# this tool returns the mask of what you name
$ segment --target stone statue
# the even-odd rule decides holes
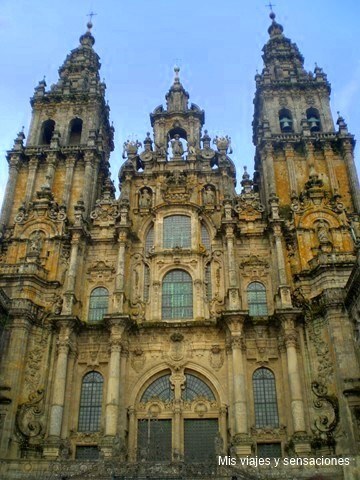
[[[326,245],[331,244],[331,241],[329,231],[327,224],[324,220],[320,220],[318,223],[317,228],[317,235],[321,246],[322,245]]]
[[[208,186],[206,186],[203,192],[203,200],[205,205],[213,205],[215,202],[215,194],[213,190],[209,184]]]
[[[139,200],[139,207],[142,208],[149,208],[151,207],[152,199],[152,194],[150,190],[146,188],[146,189],[141,190]]]
[[[41,231],[36,231],[32,237],[30,238],[29,245],[29,253],[33,255],[40,255],[42,247],[42,236],[40,232]]]
[[[179,134],[175,134],[174,139],[171,140],[171,144],[173,155],[174,156],[179,156],[183,155],[184,151],[182,144],[180,140],[180,136]]]

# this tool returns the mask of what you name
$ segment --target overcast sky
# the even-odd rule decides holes
[[[211,136],[226,134],[231,135],[234,152],[232,156],[240,178],[243,164],[252,170],[254,151],[251,128],[256,69],[262,70],[261,49],[268,39],[269,13],[266,0],[183,0],[179,2],[168,0],[62,0],[54,3],[35,0],[0,0],[0,26],[1,63],[0,90],[0,202],[4,192],[7,176],[6,151],[12,147],[14,138],[24,124],[26,136],[31,116],[29,101],[38,82],[45,74],[48,87],[58,79],[57,71],[68,53],[79,44],[79,36],[86,31],[87,13],[92,10],[98,14],[93,19],[93,31],[96,41],[94,48],[101,57],[101,76],[107,83],[107,96],[111,109],[110,115],[115,127],[115,150],[111,157],[112,173],[115,180],[121,162],[122,144],[128,138],[143,140],[150,129],[149,114],[157,105],[164,102],[164,96],[172,82],[174,64],[179,64],[181,81],[190,94],[190,100],[205,110],[206,127]],[[332,85],[332,110],[335,118],[338,109],[345,118],[350,131],[360,140],[360,53],[358,37],[360,2],[356,0],[331,1],[327,0],[274,0],[277,19],[284,27],[284,34],[297,44],[305,58],[305,69],[313,70],[315,61],[325,70]],[[357,163],[359,171],[359,153]]]

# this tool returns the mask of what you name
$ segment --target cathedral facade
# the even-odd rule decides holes
[[[199,465],[216,465],[218,456],[272,458],[322,458],[322,469],[294,467],[286,478],[301,478],[356,479],[360,438],[360,380],[358,343],[360,328],[360,192],[353,154],[355,142],[342,116],[334,123],[329,103],[330,85],[322,68],[307,72],[299,48],[286,37],[272,13],[268,40],[263,50],[264,69],[255,78],[253,141],[256,147],[254,178],[245,170],[240,175],[240,194],[235,190],[236,178],[229,136],[211,138],[204,128],[205,112],[190,101],[177,70],[165,101],[150,114],[152,131],[143,142],[124,142],[123,163],[119,173],[120,195],[117,199],[108,166],[114,138],[91,28],[91,24],[59,70],[59,81],[48,90],[41,80],[31,100],[32,118],[26,142],[21,131],[8,155],[9,175],[0,221],[0,312],[1,316],[0,451],[2,478],[90,478],[101,464],[99,477],[182,475]],[[257,473],[234,469],[237,478],[255,478]],[[211,469],[205,475],[229,477],[229,472]]]

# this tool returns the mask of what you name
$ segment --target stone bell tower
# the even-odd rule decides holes
[[[87,216],[101,191],[101,186],[109,175],[108,166],[109,155],[113,148],[113,130],[109,123],[109,108],[105,101],[105,83],[101,82],[99,74],[100,64],[99,57],[93,49],[95,40],[91,32],[92,25],[89,21],[87,32],[80,37],[80,45],[70,52],[59,70],[59,80],[47,90],[45,80],[40,81],[31,100],[32,116],[26,147],[23,143],[25,137],[23,131],[19,133],[13,148],[8,154],[8,159],[10,172],[0,222],[2,228],[13,225],[13,219],[19,210],[26,215],[34,200],[40,195],[46,195],[67,213],[69,219],[74,220],[74,209],[69,206],[79,204]]]
[[[304,321],[309,334],[316,344],[317,339],[332,345],[326,354],[311,346],[311,376],[314,380],[312,385],[320,385],[323,390],[339,397],[339,415],[352,440],[339,442],[339,448],[350,452],[354,433],[348,405],[342,394],[358,376],[358,367],[354,360],[353,326],[344,308],[344,287],[356,261],[355,252],[360,240],[359,216],[360,208],[360,189],[353,156],[354,137],[349,133],[344,119],[339,115],[335,127],[330,107],[330,85],[323,70],[316,65],[314,72],[307,72],[304,67],[304,60],[296,44],[284,36],[282,24],[277,23],[273,11],[270,15],[272,22],[268,30],[270,38],[263,49],[264,68],[261,73],[256,75],[256,90],[254,102],[253,141],[256,147],[255,166],[257,182],[264,205],[272,219],[274,242],[282,245],[285,256],[284,272],[290,280],[293,306],[302,308],[302,316],[297,320]],[[337,358],[336,367],[331,363],[333,357]],[[330,429],[327,433],[330,439],[334,433]]]

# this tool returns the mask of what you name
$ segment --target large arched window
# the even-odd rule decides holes
[[[69,129],[69,145],[77,145],[81,143],[81,138],[83,122],[80,118],[75,118],[70,122]]]
[[[182,270],[172,270],[164,276],[162,287],[162,318],[166,320],[181,319],[191,319],[193,316],[193,284],[191,276],[186,272]]]
[[[144,403],[152,399],[159,399],[165,402],[172,400],[174,397],[174,392],[171,387],[170,380],[170,374],[167,374],[160,377],[150,384],[144,392],[141,398],[141,402]]]
[[[91,292],[89,306],[89,311],[88,320],[93,322],[97,321],[101,321],[106,313],[108,312],[109,294],[107,289],[103,287],[97,287]]]
[[[263,284],[259,282],[253,282],[248,285],[247,294],[249,313],[250,316],[264,316],[268,315],[267,302],[266,294],[266,290]]]
[[[174,248],[178,247],[183,248],[191,248],[191,217],[184,215],[173,215],[164,218],[163,229],[163,248]]]
[[[208,385],[202,380],[196,376],[192,374],[186,373],[185,376],[186,380],[185,383],[185,387],[182,392],[182,396],[183,400],[188,401],[192,401],[197,398],[205,398],[210,401],[215,401],[215,397],[212,391]]]
[[[255,412],[255,425],[257,428],[266,427],[278,427],[279,424],[278,413],[275,380],[274,374],[268,368],[259,368],[254,372],[253,377],[254,408]]]
[[[83,379],[82,384],[80,402],[78,427],[78,431],[83,432],[95,432],[100,430],[100,425],[102,405],[103,385],[103,378],[101,374],[95,371],[93,371],[86,374]]]
[[[45,121],[44,121],[41,128],[40,138],[40,142],[38,142],[42,145],[50,145],[52,137],[54,132],[55,126],[55,121],[54,121],[50,119]]]

